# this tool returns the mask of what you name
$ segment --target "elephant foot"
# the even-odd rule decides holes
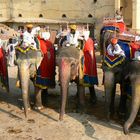
[[[86,112],[85,107],[85,105],[83,105],[79,104],[77,107],[77,113],[85,113]]]
[[[129,127],[127,123],[126,122],[123,128],[123,131],[125,135],[129,134]]]
[[[114,113],[108,112],[106,116],[108,122],[112,119],[114,119]]]
[[[65,115],[60,114],[59,119],[59,121],[63,121],[63,116]]]
[[[24,114],[27,119],[27,116],[29,115],[27,115],[30,110],[31,112],[31,108],[29,106],[26,110],[23,106],[22,109],[23,111],[24,109]]]
[[[125,120],[126,118],[126,113],[118,111],[118,114],[117,112],[119,119]]]
[[[27,111],[31,111],[31,108],[29,107],[28,106]],[[23,108],[22,106],[22,110],[25,110],[24,106]]]
[[[41,110],[45,108],[42,106],[35,106],[34,109],[37,110]]]
[[[94,105],[97,103],[97,97],[95,96],[94,98],[90,98],[90,103]]]

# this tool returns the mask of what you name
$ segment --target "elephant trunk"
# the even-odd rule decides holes
[[[19,67],[19,71],[21,84],[22,97],[23,99],[24,109],[25,117],[27,117],[27,112],[30,107],[29,102],[29,92],[28,94],[29,86],[29,67],[28,63],[24,62],[26,63],[22,63]]]
[[[129,133],[129,129],[132,124],[134,121],[136,117],[140,104],[140,91],[139,93],[140,89],[140,83],[136,81],[135,81],[132,87],[132,94],[133,92],[132,97],[132,103],[131,112],[130,116],[126,122],[125,122],[124,126],[123,130],[124,128],[124,133],[127,134]]]
[[[71,70],[70,64],[66,58],[62,58],[59,68],[60,86],[61,84],[61,108],[60,113],[59,120],[63,120],[63,117],[65,113],[66,102],[68,90],[68,86],[70,79],[70,68]]]

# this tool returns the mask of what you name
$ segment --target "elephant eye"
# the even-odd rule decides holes
[[[71,67],[75,67],[75,64],[73,63],[72,62]]]

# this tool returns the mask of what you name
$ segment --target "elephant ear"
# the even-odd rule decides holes
[[[75,60],[74,59],[71,63],[71,80],[75,80],[75,79],[78,75],[79,65],[79,61]]]

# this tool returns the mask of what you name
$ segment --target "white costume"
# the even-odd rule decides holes
[[[77,31],[76,30],[75,34],[73,34],[69,33],[67,36],[67,43],[71,44],[69,45],[75,45],[73,46],[77,47],[79,43],[78,44],[79,32]]]
[[[14,66],[15,54],[15,48],[18,44],[18,42],[10,44],[7,46],[7,48],[6,52],[10,53],[8,55],[8,63],[10,66]]]
[[[36,50],[36,43],[34,39],[34,36],[32,32],[30,33],[27,31],[26,30],[23,34],[23,46],[29,47],[30,46],[34,47]]]
[[[0,38],[0,49],[2,46],[2,40]]]
[[[121,56],[125,56],[125,53],[124,52],[118,44],[115,44],[113,48],[112,44],[109,44],[107,48],[107,53],[111,56],[120,55]]]
[[[50,32],[46,31],[47,32],[42,32],[42,38],[45,40],[49,40],[51,35],[50,36]]]

